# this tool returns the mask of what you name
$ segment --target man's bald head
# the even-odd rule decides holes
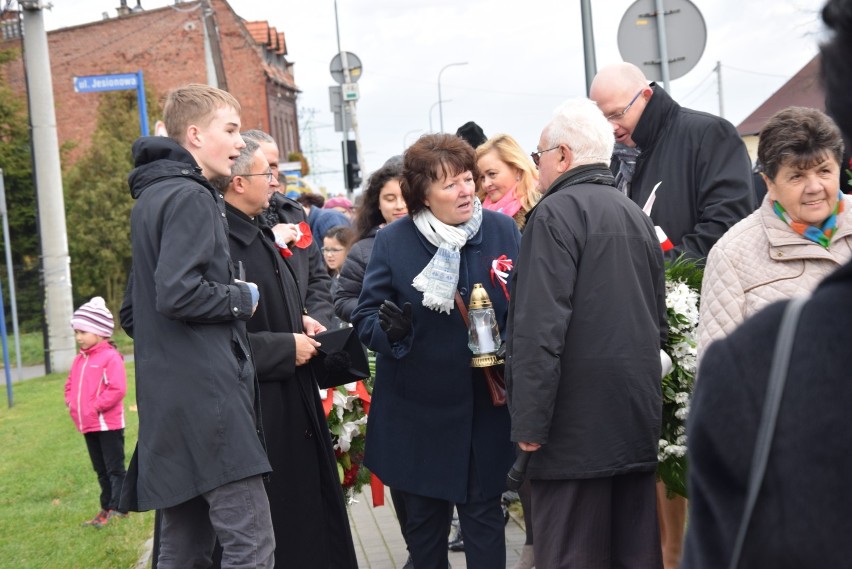
[[[617,142],[633,147],[634,143],[631,136],[648,102],[653,94],[653,90],[649,86],[648,80],[637,66],[626,62],[622,62],[604,67],[598,72],[592,82],[590,89],[590,98],[595,101],[598,106],[611,123]]]
[[[620,92],[624,94],[629,93],[631,97],[638,90],[648,85],[649,82],[640,69],[631,63],[621,62],[601,68],[593,79],[590,89],[590,98],[596,100],[595,93],[602,94],[616,92]]]

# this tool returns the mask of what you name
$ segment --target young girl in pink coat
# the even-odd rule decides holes
[[[123,400],[126,393],[126,375],[123,358],[109,339],[112,335],[114,327],[113,315],[107,307],[102,297],[94,297],[75,312],[71,320],[80,352],[74,359],[65,387],[65,401],[77,429],[84,435],[89,454],[101,488],[99,514],[82,524],[99,528],[105,526],[112,518],[127,516],[117,508],[125,475],[124,432],[125,422]]]

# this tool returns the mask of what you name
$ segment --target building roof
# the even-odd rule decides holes
[[[812,107],[825,111],[825,99],[819,76],[820,70],[818,54],[737,126],[738,133],[742,136],[757,135],[767,120],[780,110],[789,106],[797,106]]]
[[[275,27],[269,26],[268,21],[244,21],[243,22],[248,32],[257,43],[269,49],[277,55],[287,55],[286,45],[283,32],[279,32]]]

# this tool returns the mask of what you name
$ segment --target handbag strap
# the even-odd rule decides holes
[[[781,401],[783,394],[799,317],[808,297],[798,297],[791,300],[786,306],[777,339],[767,384],[767,391],[755,444],[755,449],[750,470],[746,502],[737,535],[729,569],[734,569],[738,567],[750,521],[759,493],[765,473]]]
[[[469,322],[468,311],[460,294],[456,289],[455,295],[455,299],[456,305],[464,321],[466,328],[469,328]]]

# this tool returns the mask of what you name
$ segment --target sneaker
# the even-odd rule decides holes
[[[127,513],[123,513],[117,510],[109,510],[108,515],[108,519],[116,518],[120,519],[127,518],[128,514]]]
[[[95,517],[82,523],[81,525],[86,526],[91,526],[99,528],[102,527],[108,523],[110,511],[101,509]]]

